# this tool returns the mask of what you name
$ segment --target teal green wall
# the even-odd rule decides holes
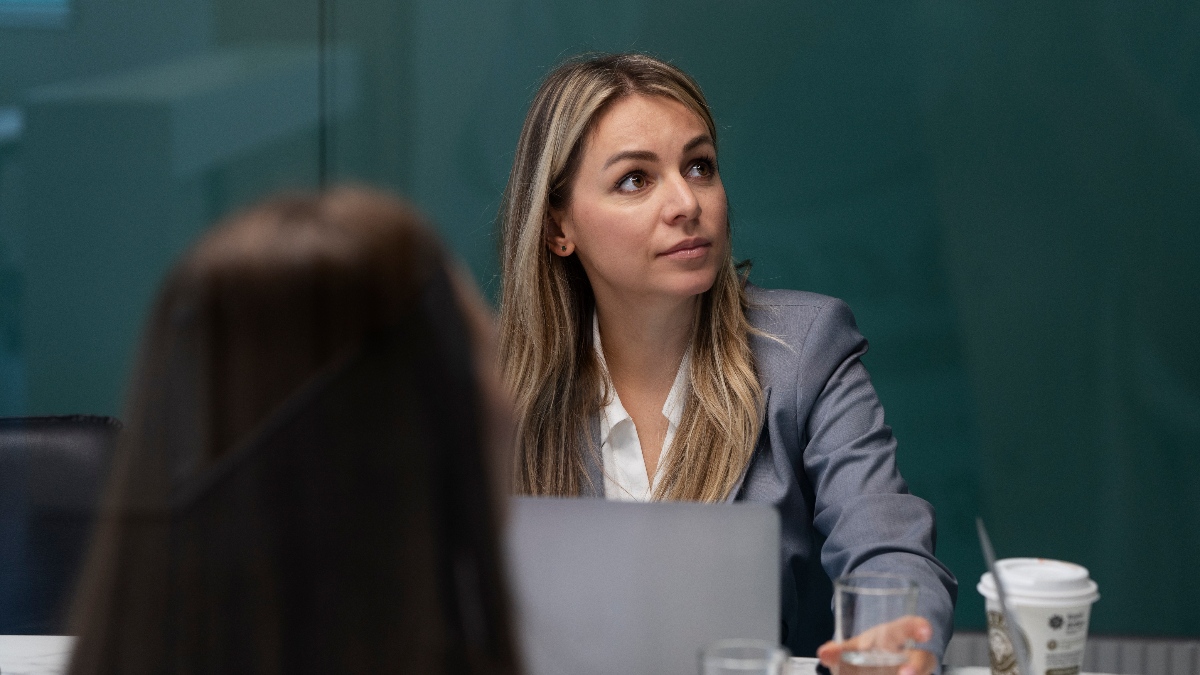
[[[938,507],[940,554],[960,577],[959,627],[980,629],[983,608],[974,587],[983,566],[972,531],[975,515],[987,519],[999,554],[1058,557],[1086,564],[1102,587],[1092,626],[1099,633],[1200,636],[1200,587],[1191,571],[1200,565],[1200,188],[1200,1],[915,0],[887,2],[609,2],[593,6],[566,0],[327,0],[324,44],[319,44],[318,0],[189,0],[168,11],[155,3],[76,0],[67,29],[0,28],[0,104],[25,111],[24,135],[0,150],[0,413],[116,412],[145,305],[168,262],[212,220],[275,189],[317,184],[320,138],[327,140],[324,170],[335,180],[373,183],[409,195],[422,206],[492,295],[498,286],[493,222],[525,107],[541,77],[563,57],[589,50],[643,50],[675,61],[700,80],[716,113],[738,256],[753,259],[755,283],[830,293],[848,300],[873,347],[866,360],[900,441],[900,464],[913,489]],[[320,107],[314,84],[323,62],[329,99]],[[255,63],[229,67],[230,53]]]

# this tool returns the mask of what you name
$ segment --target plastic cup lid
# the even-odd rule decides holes
[[[1011,558],[997,561],[996,567],[1004,582],[1007,596],[1011,602],[1019,604],[1088,604],[1099,599],[1097,584],[1089,578],[1088,570],[1082,566],[1069,562],[1037,558]],[[998,598],[991,572],[982,574],[977,590],[985,597],[994,600]]]

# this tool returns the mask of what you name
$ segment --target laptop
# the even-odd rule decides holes
[[[773,506],[758,504],[634,503],[590,499],[515,498],[511,502],[506,545],[525,671],[533,675],[628,675],[640,673],[696,675],[700,649],[713,641],[726,638],[749,638],[778,642],[780,629],[779,518]]]

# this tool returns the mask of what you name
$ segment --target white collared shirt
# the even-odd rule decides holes
[[[600,417],[600,439],[604,473],[604,493],[606,499],[624,501],[649,501],[661,477],[669,449],[681,420],[689,384],[690,347],[685,353],[663,407],[662,414],[669,421],[653,483],[647,474],[641,446],[633,420],[622,404],[609,376],[601,344],[597,316],[593,314],[593,342],[603,375],[607,381],[610,398],[602,409]]]

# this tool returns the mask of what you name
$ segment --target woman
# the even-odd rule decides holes
[[[748,500],[774,503],[782,517],[783,640],[796,653],[810,653],[832,632],[821,603],[828,602],[828,581],[810,577],[818,558],[829,578],[860,570],[909,575],[921,585],[920,617],[906,624],[908,637],[921,643],[906,667],[915,675],[934,669],[950,637],[956,581],[933,555],[934,517],[931,505],[909,494],[894,462],[895,442],[860,358],[867,348],[847,306],[838,300],[809,293],[749,287],[732,262],[727,202],[718,166],[716,128],[701,90],[685,73],[656,59],[635,54],[597,57],[565,64],[546,77],[527,114],[502,206],[503,272],[500,347],[502,375],[516,397],[516,491],[536,495],[602,495],[610,499]],[[834,664],[843,645],[824,645],[819,655]]]
[[[71,673],[368,672],[515,673],[517,668],[499,557],[486,447],[496,456],[511,432],[503,427],[482,304],[468,283],[457,278],[435,238],[408,206],[378,193],[345,188],[317,197],[282,198],[252,209],[209,232],[170,273],[148,323],[103,514],[73,613],[77,638]]]

